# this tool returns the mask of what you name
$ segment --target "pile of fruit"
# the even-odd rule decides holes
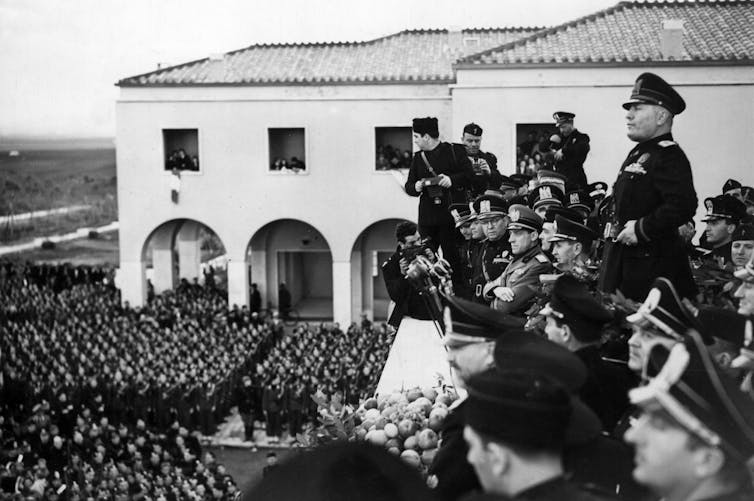
[[[435,388],[412,389],[365,400],[355,410],[348,406],[334,406],[322,393],[311,397],[319,404],[320,424],[307,441],[310,445],[314,445],[340,439],[356,441],[366,441],[385,448],[416,468],[423,470],[431,463],[437,451],[439,432],[448,413],[448,408],[458,396],[451,390],[442,390],[438,392]]]

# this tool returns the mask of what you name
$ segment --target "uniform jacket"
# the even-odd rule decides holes
[[[501,495],[489,494],[478,494],[465,497],[463,501],[501,501],[505,500],[516,501],[601,501],[617,499],[608,495],[590,492],[582,489],[561,476],[541,483],[531,487],[525,490],[512,497],[506,497]]]
[[[462,416],[464,403],[462,402],[455,407],[451,409],[443,424],[440,434],[441,441],[436,454],[428,470],[428,475],[436,477],[437,483],[435,491],[441,501],[454,501],[471,492],[481,490],[481,486],[473,468],[466,459],[468,447],[463,437],[463,431],[465,424]]]
[[[447,208],[452,203],[466,203],[466,190],[470,185],[473,174],[471,163],[462,144],[461,145],[442,142],[433,150],[424,152],[435,174],[430,171],[423,160],[420,152],[415,152],[405,185],[405,190],[408,195],[420,198],[419,203],[418,224],[432,226],[453,225],[453,219]],[[452,184],[451,188],[443,190],[444,196],[441,204],[435,204],[432,198],[428,197],[426,188],[419,192],[415,191],[415,183],[422,179],[435,177],[445,173],[451,180]]]
[[[560,173],[566,176],[569,182],[583,187],[587,186],[586,176],[583,168],[583,164],[590,149],[589,136],[574,129],[570,135],[565,139],[561,149],[563,156],[555,165],[555,170]]]
[[[471,193],[473,198],[482,195],[486,189],[498,189],[502,182],[502,176],[499,171],[497,165],[497,159],[494,154],[487,152],[478,152],[480,153],[470,158],[480,158],[485,160],[488,164],[490,168],[490,174],[474,174],[471,179]]]
[[[473,284],[475,298],[477,301],[489,304],[492,298],[486,297],[483,293],[483,289],[486,283],[492,281],[501,276],[503,272],[511,262],[513,258],[507,232],[499,239],[494,241],[486,240],[483,244],[480,257],[481,269],[481,273],[477,276]]]
[[[553,268],[551,262],[537,244],[520,256],[516,256],[499,277],[487,283],[484,289],[484,296],[492,301],[492,307],[505,313],[522,314],[530,305],[535,296],[539,281],[539,275],[551,273]],[[493,295],[496,287],[507,287],[512,289],[514,293],[514,300],[509,302],[502,301]]]
[[[582,401],[596,413],[602,422],[603,430],[613,430],[620,418],[629,407],[628,390],[636,386],[632,373],[626,367],[603,359],[598,346],[590,345],[574,352],[581,360],[587,368],[587,379],[579,391],[579,395]]]
[[[668,133],[639,144],[632,149],[623,164],[613,188],[615,210],[613,236],[630,220],[636,220],[635,227],[638,244],[630,246],[609,242],[606,246],[603,265],[602,288],[607,292],[613,292],[617,287],[629,298],[643,300],[653,279],[658,276],[665,276],[673,282],[681,296],[692,296],[695,291],[685,247],[678,233],[678,227],[692,219],[697,207],[697,198],[693,183],[690,165],[683,151]],[[623,266],[630,270],[632,284],[625,284],[627,274]]]

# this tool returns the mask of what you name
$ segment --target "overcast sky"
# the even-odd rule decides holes
[[[550,26],[562,23],[613,5],[616,0],[279,0],[72,0],[0,0],[0,138],[24,136],[71,137],[112,137],[114,133],[114,106],[119,94],[115,82],[122,78],[156,69],[158,63],[176,64],[260,43],[367,40],[406,29],[523,26]]]

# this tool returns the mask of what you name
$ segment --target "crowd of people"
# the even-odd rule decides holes
[[[475,491],[485,493],[485,499],[754,499],[749,466],[754,458],[754,395],[752,391],[754,299],[754,189],[732,178],[717,191],[704,193],[705,230],[697,242],[694,220],[699,204],[689,161],[671,133],[674,120],[687,106],[676,90],[656,74],[644,73],[637,79],[625,108],[628,138],[637,144],[628,154],[610,190],[606,181],[588,183],[583,166],[589,152],[589,136],[574,128],[575,114],[559,110],[552,115],[560,134],[549,139],[553,167],[504,177],[491,163],[480,178],[476,165],[483,129],[474,122],[465,126],[461,145],[440,141],[437,118],[414,118],[415,155],[404,187],[408,195],[419,197],[418,224],[404,223],[396,230],[395,278],[415,287],[388,289],[400,315],[391,319],[401,332],[401,316],[444,323],[445,343],[456,386],[467,389],[468,397],[450,414],[441,435],[441,446],[430,468],[430,484],[441,499],[458,499]],[[532,134],[522,148],[534,153],[544,138]],[[422,275],[444,291],[442,301],[425,300],[435,294]],[[572,441],[572,426],[581,426],[582,439]],[[567,418],[567,408],[585,415]]]
[[[376,152],[376,170],[406,169],[410,167],[412,159],[412,152],[409,150],[402,150],[389,144],[378,144]]]
[[[552,134],[545,130],[535,130],[527,133],[527,138],[516,146],[516,158],[517,172],[534,176],[540,169],[551,170],[554,164],[554,154],[557,147],[560,142],[560,136],[557,134]]]
[[[284,158],[276,157],[270,166],[270,171],[283,171],[281,172],[289,171],[298,172],[306,169],[304,161],[299,159],[295,155],[288,160]]]
[[[199,161],[197,155],[189,156],[183,147],[178,149],[170,151],[166,158],[165,169],[171,171],[175,170],[182,171],[199,171]]]

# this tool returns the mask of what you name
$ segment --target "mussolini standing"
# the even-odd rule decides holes
[[[695,293],[695,287],[683,243],[677,228],[693,218],[697,205],[697,198],[693,183],[691,168],[687,157],[672,135],[673,118],[685,110],[686,104],[677,91],[660,77],[651,73],[642,73],[636,81],[630,99],[622,105],[626,109],[627,137],[638,144],[628,153],[613,187],[615,206],[615,217],[605,230],[605,237],[613,242],[606,246],[601,282],[602,288],[607,292],[619,290],[629,298],[640,300],[646,296],[655,277],[662,276],[668,278],[675,286],[681,296],[689,297]]]

